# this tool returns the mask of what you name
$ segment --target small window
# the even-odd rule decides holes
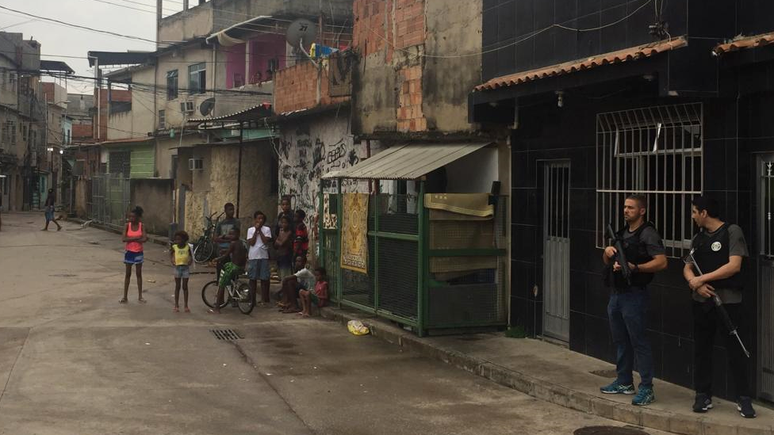
[[[193,65],[189,66],[189,94],[206,93],[206,63],[200,63]]]
[[[241,87],[245,85],[244,81],[244,77],[243,74],[239,73],[234,73],[233,76],[233,86],[236,87]]]
[[[178,96],[178,70],[171,70],[173,71],[168,71],[166,76],[167,82],[167,96],[168,100],[175,100]]]
[[[159,110],[159,123],[158,128],[163,130],[164,129],[166,128],[166,121],[165,110]]]

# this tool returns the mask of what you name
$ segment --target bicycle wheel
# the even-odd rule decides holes
[[[202,299],[206,306],[210,308],[214,308],[216,304],[217,295],[219,284],[218,286],[218,281],[211,281],[204,285],[202,289]],[[228,296],[227,292],[224,296],[224,302],[218,307],[223,309],[228,303]]]
[[[215,250],[214,244],[211,240],[207,239],[203,239],[198,242],[194,249],[194,261],[198,264],[202,264],[207,262],[212,256]]]
[[[237,286],[235,294],[236,294],[238,308],[243,314],[248,315],[251,313],[255,306],[249,286],[245,283],[239,282]]]

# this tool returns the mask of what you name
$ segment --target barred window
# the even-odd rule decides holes
[[[642,194],[648,199],[648,211],[645,219],[652,221],[664,239],[668,257],[679,257],[685,255],[693,235],[693,226],[690,214],[692,197],[703,194],[703,109],[701,103],[650,107],[598,114],[597,121],[596,172],[597,176],[597,212],[596,223],[598,248],[606,246],[608,239],[605,229],[609,222],[616,228],[623,225],[623,203],[628,194]]]

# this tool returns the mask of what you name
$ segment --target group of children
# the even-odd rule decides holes
[[[220,312],[218,307],[222,306],[226,286],[240,275],[247,273],[253,302],[257,302],[257,282],[261,283],[261,305],[267,306],[270,302],[270,285],[269,248],[274,246],[278,270],[282,283],[281,300],[278,304],[281,312],[288,313],[296,312],[300,315],[308,317],[313,306],[324,307],[328,300],[326,269],[320,267],[311,272],[306,266],[306,256],[308,252],[308,232],[304,223],[305,215],[303,210],[291,211],[289,197],[281,200],[281,209],[274,232],[266,225],[266,215],[259,211],[254,213],[254,225],[247,230],[246,240],[242,240],[239,221],[234,218],[234,205],[229,203],[224,206],[226,217],[217,227],[214,238],[220,249],[217,260],[219,285],[216,304],[208,312],[216,314]],[[126,273],[123,297],[120,302],[126,304],[132,265],[136,270],[139,296],[138,300],[143,304],[142,285],[143,245],[148,239],[141,221],[142,208],[137,207],[129,213],[123,236],[126,247],[125,257]],[[190,312],[188,304],[188,283],[190,276],[190,266],[193,261],[193,247],[188,243],[189,237],[185,230],[175,233],[169,253],[171,262],[174,267],[175,287],[175,302],[173,310],[179,313],[179,295],[182,286],[184,298],[184,311]]]

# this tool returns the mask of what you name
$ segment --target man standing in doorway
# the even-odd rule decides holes
[[[645,220],[647,208],[647,199],[641,195],[631,195],[625,199],[623,214],[627,225],[616,234],[622,244],[627,263],[632,274],[629,280],[624,279],[620,266],[615,259],[618,250],[613,246],[608,246],[604,251],[602,259],[605,265],[610,267],[610,283],[612,290],[608,306],[608,313],[612,337],[617,349],[616,365],[617,379],[609,385],[601,388],[601,392],[607,394],[635,394],[633,371],[635,356],[637,361],[641,380],[636,396],[632,400],[633,405],[643,406],[651,404],[655,399],[653,384],[653,374],[654,368],[652,350],[646,335],[647,319],[650,297],[647,286],[652,280],[655,273],[666,268],[667,263],[663,241],[654,226]]]
[[[54,222],[57,227],[57,231],[60,231],[62,228],[55,218],[55,200],[56,200],[53,189],[49,189],[47,198],[45,202],[45,213],[46,223],[43,231],[47,231],[49,226],[50,222]]]
[[[221,260],[217,262],[216,271],[217,279],[219,279],[222,268],[224,264],[231,260],[225,255],[229,249],[230,244],[233,240],[232,236],[229,234],[231,229],[234,228],[241,229],[240,221],[234,217],[235,211],[235,206],[231,203],[225,203],[224,208],[225,218],[218,223],[213,236],[213,240],[217,245],[218,251],[218,255]]]
[[[713,355],[714,337],[718,328],[726,329],[713,298],[719,297],[733,324],[740,328],[743,323],[741,266],[743,257],[749,256],[743,232],[738,225],[725,223],[719,217],[720,204],[714,199],[703,196],[693,200],[691,216],[701,231],[693,238],[692,247],[695,261],[703,275],[689,263],[684,268],[684,276],[692,291],[693,303],[693,321],[695,345],[695,374],[694,381],[696,393],[693,411],[701,413],[706,412],[713,407],[712,401]],[[755,418],[756,414],[751,402],[748,380],[746,356],[733,336],[725,334],[727,338],[726,347],[731,375],[735,381],[738,411],[744,418]]]

